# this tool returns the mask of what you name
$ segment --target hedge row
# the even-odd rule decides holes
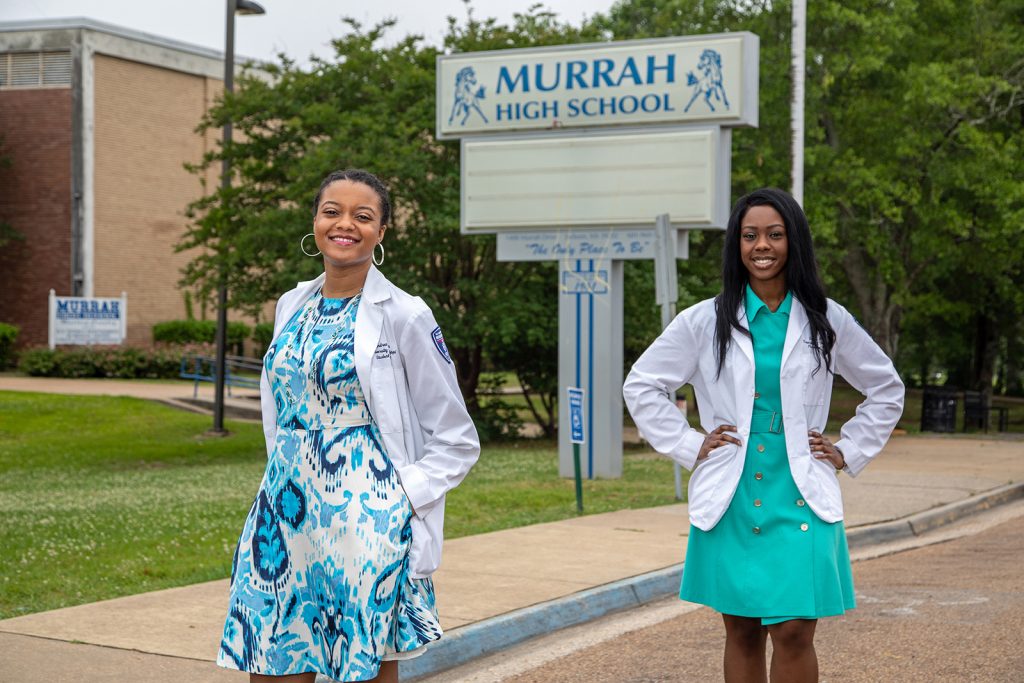
[[[0,370],[4,370],[14,364],[14,345],[20,329],[14,325],[4,323],[0,323]]]
[[[38,348],[24,350],[19,355],[19,370],[31,376],[75,378],[97,377],[102,378],[178,378],[182,356],[193,354],[212,355],[213,351],[208,345],[191,344],[149,349],[116,346],[76,347],[54,349]]]
[[[175,320],[155,324],[152,329],[154,342],[173,344],[200,343],[215,344],[216,322],[208,320]],[[229,322],[227,329],[227,342],[237,355],[241,355],[245,339],[252,339],[257,345],[258,355],[262,355],[270,345],[273,329],[273,323],[260,323],[252,327],[240,322]]]
[[[257,343],[259,353],[258,355],[262,357],[272,342],[274,323],[266,322],[268,323],[259,323],[254,326],[252,337],[253,341]]]
[[[215,343],[216,321],[208,320],[175,320],[155,324],[152,329],[154,341],[173,344],[200,343]],[[228,344],[236,346],[242,344],[250,335],[252,331],[247,324],[239,322],[228,322],[226,338]]]

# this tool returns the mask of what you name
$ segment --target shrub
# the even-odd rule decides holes
[[[486,398],[479,402],[477,411],[472,415],[481,442],[497,442],[518,439],[523,423],[514,405],[500,396],[500,390],[502,383],[501,378],[496,376],[490,377],[481,376],[479,394],[487,394]]]
[[[154,341],[172,344],[201,343],[213,343],[215,339],[216,325],[215,321],[201,320],[175,320],[155,324],[152,329]]]
[[[256,324],[253,329],[252,339],[256,343],[258,355],[260,357],[264,356],[272,341],[274,324],[271,322]]]
[[[155,324],[152,329],[154,341],[172,344],[204,343],[215,344],[216,328],[216,322],[209,320],[175,320]],[[244,347],[244,342],[250,335],[252,330],[247,324],[240,322],[229,322],[226,331],[227,343],[230,349],[237,355],[243,355]]]
[[[134,379],[139,378],[175,378],[179,376],[181,360],[184,356],[194,354],[210,355],[212,351],[208,345],[196,345],[192,344],[145,349],[130,347],[74,347],[51,350],[47,348],[35,348],[21,352],[19,367],[21,371],[32,376],[75,378],[89,377]]]
[[[0,323],[0,371],[13,365],[14,355],[14,345],[20,329],[12,324]]]
[[[22,351],[19,357],[19,363],[18,367],[20,371],[32,376],[42,376],[44,377],[55,376],[54,372],[57,365],[57,361],[56,352],[46,348],[35,348]]]

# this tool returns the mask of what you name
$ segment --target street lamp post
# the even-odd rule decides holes
[[[792,28],[791,45],[793,82],[791,106],[791,169],[792,195],[802,207],[804,203],[804,113],[806,60],[806,0],[794,0],[792,8]]]
[[[215,341],[216,349],[214,419],[212,433],[222,435],[227,433],[224,427],[224,393],[226,369],[227,290],[227,274],[224,262],[225,246],[222,242],[219,246],[221,258],[219,260],[218,314]],[[250,0],[226,0],[226,31],[224,69],[224,94],[233,92],[234,60],[234,14],[249,15],[261,15],[266,12],[261,5]],[[227,190],[231,185],[230,160],[226,156],[222,161],[222,189]],[[223,148],[226,148],[232,137],[232,125],[229,117],[223,128]]]

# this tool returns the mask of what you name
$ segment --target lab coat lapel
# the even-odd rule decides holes
[[[754,363],[754,355],[751,338],[744,334],[733,328],[731,332],[733,342],[747,358],[752,367]],[[741,325],[747,326],[745,309],[745,305],[741,304],[737,313],[737,317]]]
[[[371,266],[364,284],[362,300],[356,315],[354,354],[357,374],[364,395],[369,403],[372,389],[370,372],[374,354],[380,341],[384,320],[384,314],[381,303],[390,297],[386,279],[375,267]],[[389,341],[394,347],[394,340]]]
[[[749,422],[753,404],[754,376],[755,365],[753,348],[751,338],[735,329],[731,332],[733,344],[740,351],[733,356],[739,361],[733,364],[733,387],[736,405],[738,412],[733,417],[735,424],[742,432],[749,427]],[[741,324],[747,325],[745,305],[741,304],[737,313],[737,317]],[[742,363],[741,356],[747,361]]]
[[[806,311],[800,302],[794,297],[792,301],[788,325],[782,355],[781,367],[785,368],[789,358],[795,349],[804,337],[803,333],[805,328],[809,322]]]

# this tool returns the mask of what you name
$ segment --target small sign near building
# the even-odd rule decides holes
[[[49,294],[49,346],[52,350],[57,345],[115,345],[123,343],[127,329],[127,295],[123,292],[120,298],[82,297],[57,296],[52,288]]]

